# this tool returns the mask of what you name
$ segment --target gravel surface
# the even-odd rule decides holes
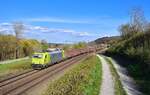
[[[114,85],[113,78],[111,72],[109,68],[109,64],[107,62],[103,57],[104,56],[99,56],[98,54],[99,59],[100,58],[102,65],[102,72],[103,70],[102,75],[102,83],[100,93],[99,95],[115,95],[114,92]]]
[[[119,74],[121,82],[124,88],[128,95],[144,95],[138,90],[138,86],[132,78],[132,77],[129,76],[128,72],[125,67],[122,66],[118,64],[117,63],[115,60],[109,57],[108,58],[110,59],[114,66],[117,71],[118,75]]]

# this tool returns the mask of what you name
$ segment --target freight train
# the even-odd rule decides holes
[[[32,57],[32,63],[31,65],[33,69],[40,69],[45,68],[49,66],[59,62],[63,60],[71,58],[82,54],[87,53],[93,52],[96,50],[93,48],[89,48],[79,49],[75,49],[69,50],[64,53],[64,50],[57,48],[55,49],[49,49],[44,52],[35,52]]]
[[[32,57],[32,64],[31,65],[33,69],[40,69],[48,67],[50,65],[54,64],[63,60],[64,58],[65,60],[65,57],[64,50],[56,48],[57,49],[50,49],[44,52],[35,52]]]

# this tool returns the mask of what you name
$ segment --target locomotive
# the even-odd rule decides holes
[[[65,57],[64,50],[57,48],[55,49],[49,49],[44,52],[35,52],[32,57],[32,64],[31,65],[33,69],[40,69],[45,68],[58,62],[63,61],[61,60],[65,59]]]
[[[42,69],[54,64],[60,62],[60,61],[68,59],[82,54],[93,52],[95,51],[95,48],[91,48],[77,49],[73,49],[65,51],[65,52],[64,54],[64,50],[57,48],[53,48],[55,49],[49,49],[43,52],[35,52],[32,57],[32,63],[31,65],[33,69]]]

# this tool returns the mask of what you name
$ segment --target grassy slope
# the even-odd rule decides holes
[[[106,57],[105,58],[109,64],[110,69],[113,76],[113,77],[115,84],[115,95],[127,95],[124,89],[123,88],[123,87],[120,80],[118,79],[120,78],[117,72],[110,59]]]
[[[149,76],[150,72],[150,33],[140,33],[136,35],[130,38],[131,39],[124,40],[121,42],[120,42],[112,47],[107,51],[109,54],[122,56],[123,58],[128,59],[133,61],[131,62],[126,64],[126,68],[127,68],[130,74],[135,80],[139,85],[142,92],[146,94],[146,95],[150,95],[150,74]]]
[[[11,63],[7,64],[0,64],[0,77],[6,76],[10,74],[16,72],[14,73],[19,72],[23,70],[26,70],[31,68],[30,63],[31,65],[31,59],[27,59],[23,60]]]
[[[130,74],[134,79],[136,82],[137,83],[139,84],[140,88],[140,89],[144,94],[145,95],[150,95],[150,70],[148,70],[146,66],[141,65],[141,63],[136,63],[138,64],[129,64],[127,67],[128,70]]]
[[[102,71],[100,61],[97,56],[92,56],[83,61],[79,64],[72,68],[70,72],[68,72],[63,76],[59,79],[51,83],[50,83],[49,87],[47,91],[44,95],[98,95],[100,87],[102,77],[101,79],[101,77]]]

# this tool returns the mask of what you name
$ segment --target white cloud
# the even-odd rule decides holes
[[[43,17],[41,18],[29,18],[25,19],[25,21],[32,22],[50,22],[63,23],[71,23],[84,24],[89,24],[93,23],[93,21],[87,20],[83,20],[82,18],[82,20],[68,19],[59,18],[47,17]]]
[[[37,26],[25,25],[25,29],[30,31],[35,30],[42,31],[45,32],[43,31],[48,31],[48,28],[39,26]]]
[[[0,26],[11,26],[13,24],[6,22],[2,23],[0,23]]]
[[[0,27],[0,31],[1,33],[4,32],[2,33],[7,32],[11,30],[7,28],[4,28]]]
[[[88,19],[82,18],[83,19],[79,18],[78,19],[74,18],[69,19],[67,18],[68,19],[64,18],[50,17],[43,17],[35,18],[37,17],[33,18],[26,18],[22,19],[23,21],[28,22],[51,22],[60,23],[64,23],[79,24],[93,24],[100,25],[102,27],[112,27],[117,26],[123,23],[127,23],[125,22],[129,20],[126,18],[118,18],[120,19],[116,18],[109,17],[105,16],[107,17],[103,17],[89,18]]]
[[[11,34],[12,32],[11,33],[12,29],[11,24],[9,23],[4,22],[6,23],[0,23],[0,33],[5,34]]]
[[[41,33],[63,33],[70,34],[74,36],[83,37],[90,36],[94,36],[94,35],[87,32],[78,32],[74,30],[70,29],[60,29],[50,28],[39,26],[35,26],[24,24],[25,29],[24,32],[27,33],[32,33],[30,32],[37,34],[38,31],[39,35]],[[8,34],[13,33],[12,30],[13,32],[13,27],[11,23],[0,23],[0,31],[1,33],[5,33]]]
[[[92,34],[90,34],[87,32],[81,32],[80,31],[79,36],[92,36]]]
[[[34,31],[35,30],[40,31],[44,33],[63,33],[70,34],[74,36],[84,37],[85,36],[94,36],[94,35],[87,32],[78,32],[74,30],[68,29],[57,29],[44,27],[38,26],[33,26],[31,27],[30,25],[30,30]]]

